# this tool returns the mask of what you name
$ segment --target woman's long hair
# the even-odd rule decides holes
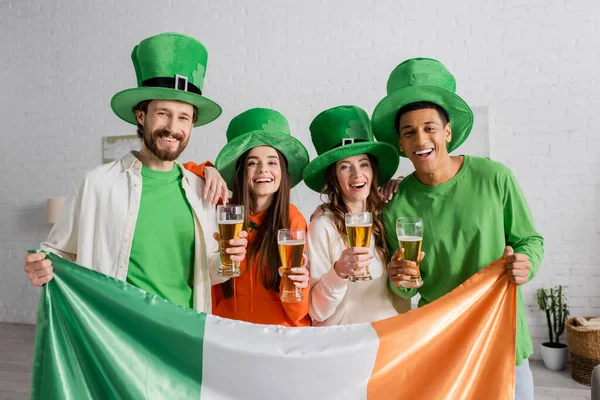
[[[386,242],[384,229],[381,217],[383,206],[383,199],[378,189],[379,171],[377,159],[371,155],[367,153],[373,172],[369,195],[366,200],[366,211],[372,212],[373,224],[372,230],[375,240],[375,248],[385,266],[388,260],[389,253]],[[336,171],[336,167],[337,161],[328,166],[325,177],[325,187],[322,193],[327,195],[329,202],[322,207],[333,214],[333,219],[334,225],[347,246],[349,245],[347,234],[345,227],[345,213],[351,212],[343,200],[343,193],[337,178]]]
[[[277,236],[278,230],[289,228],[290,181],[288,172],[287,159],[276,149],[280,162],[281,176],[280,186],[277,192],[273,194],[273,199],[260,226],[256,230],[256,235],[249,244],[246,255],[246,266],[254,262],[258,266],[257,271],[265,288],[278,292],[281,279],[277,270],[282,264],[278,249]],[[247,150],[239,159],[237,163],[234,184],[232,189],[233,193],[232,204],[240,204],[244,206],[244,222],[243,229],[248,230],[250,222],[250,212],[253,202],[246,171],[247,159],[251,150]],[[226,299],[233,295],[233,280],[230,279],[222,284],[223,294]]]

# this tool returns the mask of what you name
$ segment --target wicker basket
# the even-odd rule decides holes
[[[590,386],[591,384],[591,374],[595,366],[600,365],[600,330],[590,330],[577,325],[575,318],[571,318],[566,321],[567,341],[572,363],[572,378],[578,382]],[[584,317],[589,320],[592,317]]]

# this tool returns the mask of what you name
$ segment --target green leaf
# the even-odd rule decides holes
[[[204,87],[203,86],[205,73],[205,66],[200,63],[198,63],[198,65],[196,69],[192,74],[194,84],[200,88]]]

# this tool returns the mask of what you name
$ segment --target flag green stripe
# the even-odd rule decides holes
[[[202,376],[202,352],[206,315],[174,304],[125,283],[71,263],[53,254],[48,254],[54,266],[54,279],[43,288],[38,314],[32,382],[32,398],[88,399],[120,399],[199,398]]]

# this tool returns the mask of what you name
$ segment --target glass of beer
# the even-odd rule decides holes
[[[345,223],[348,240],[350,247],[361,247],[370,248],[371,235],[372,231],[372,214],[369,212],[364,212],[360,213],[345,213]],[[368,265],[362,274],[348,277],[351,282],[363,282],[372,280],[372,279]]]
[[[239,233],[241,232],[244,220],[244,207],[241,205],[226,204],[217,206],[217,220],[219,231],[221,262],[218,273],[222,277],[239,277],[241,273],[239,262],[231,260],[230,255],[225,252],[226,248],[233,247],[229,243],[230,240],[239,238]]]
[[[411,276],[410,283],[410,288],[420,287],[423,285],[423,281],[421,277],[419,266],[419,259],[422,247],[423,229],[423,220],[418,217],[402,217],[397,219],[396,224],[397,237],[399,242],[399,246],[404,249],[403,259],[413,261],[417,264],[416,269],[417,274]]]
[[[298,268],[302,266],[302,262],[306,238],[306,234],[304,230],[281,229],[278,232],[278,247],[283,269],[283,291],[280,297],[281,302],[294,303],[303,302],[303,297],[302,290],[298,288],[294,285],[294,281],[288,277],[294,274],[290,268]]]

